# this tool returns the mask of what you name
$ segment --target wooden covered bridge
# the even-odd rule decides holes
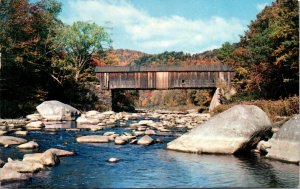
[[[216,88],[219,81],[221,81],[228,85],[230,85],[231,80],[233,76],[233,71],[228,65],[220,64],[208,64],[206,65],[190,65],[186,66],[168,65],[142,66],[99,66],[95,68],[96,75],[99,79],[101,88],[106,90],[117,89],[125,89],[148,90],[177,89],[189,89],[212,88]]]

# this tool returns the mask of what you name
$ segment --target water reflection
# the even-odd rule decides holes
[[[72,128],[76,128],[77,126],[75,121],[46,121],[48,122],[44,122],[46,130],[47,129],[63,129]]]

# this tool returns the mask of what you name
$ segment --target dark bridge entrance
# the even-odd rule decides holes
[[[110,66],[96,67],[96,75],[99,79],[101,88],[106,90],[117,89],[134,89],[138,90],[171,89],[189,89],[212,88],[216,88],[218,82],[222,82],[226,84],[226,85],[230,85],[230,81],[233,75],[233,71],[228,65],[220,64],[212,64],[208,65],[195,65],[185,66],[167,65],[145,66]]]

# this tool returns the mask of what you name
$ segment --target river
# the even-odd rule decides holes
[[[68,131],[62,128],[56,132],[42,131],[30,131],[29,135],[25,137],[28,140],[34,140],[38,142],[40,146],[39,150],[21,150],[14,148],[0,148],[1,159],[5,160],[9,157],[22,159],[24,153],[41,152],[51,148],[58,148],[77,152],[76,156],[60,157],[60,164],[42,171],[34,175],[32,179],[22,187],[35,188],[118,188],[130,188],[137,187],[141,188],[164,187],[174,188],[179,187],[183,188],[190,187],[281,187],[295,187],[299,186],[299,166],[295,165],[253,156],[247,157],[237,157],[229,155],[205,155],[192,154],[170,151],[165,149],[166,143],[176,138],[172,136],[159,136],[165,143],[158,143],[148,146],[142,146],[130,144],[122,145],[115,145],[114,143],[86,144],[76,142],[76,136],[95,134],[102,134],[108,131],[114,131],[118,133],[129,131],[125,124],[125,127],[119,127],[111,128],[95,132],[89,132],[85,130],[75,131]],[[111,157],[116,157],[121,160],[117,163],[108,163],[107,160]]]

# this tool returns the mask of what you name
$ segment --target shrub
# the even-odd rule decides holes
[[[254,105],[259,107],[264,111],[265,111],[272,121],[278,121],[279,117],[286,116],[291,116],[294,114],[299,114],[299,97],[297,96],[287,98],[283,99],[274,101],[270,100],[264,100],[248,101],[236,102],[217,106],[213,111],[213,114],[217,114],[222,112],[238,104],[249,105]]]

